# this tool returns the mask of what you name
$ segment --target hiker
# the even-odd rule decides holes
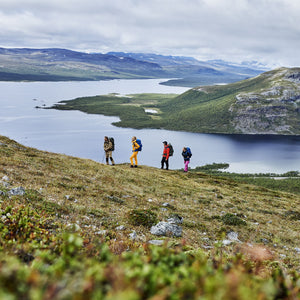
[[[161,169],[165,168],[164,167],[164,164],[166,164],[166,170],[168,170],[169,166],[169,159],[170,153],[170,149],[168,145],[167,141],[165,141],[163,142],[164,146],[162,157],[161,164]]]
[[[138,144],[137,139],[135,136],[133,137],[132,138],[132,152],[133,152],[131,156],[130,157],[131,164],[131,168],[135,167],[136,169],[138,164],[137,157],[138,151],[139,151],[141,146]],[[135,166],[133,160],[133,158],[135,161]]]
[[[115,163],[112,157],[112,151],[114,150],[114,146],[111,140],[111,138],[109,139],[106,135],[104,138],[104,148],[106,159],[106,164],[109,165],[109,159],[110,159],[113,166],[115,165]]]
[[[184,172],[188,172],[188,165],[190,161],[190,159],[192,155],[191,151],[189,147],[184,147],[182,151],[182,155],[184,159],[184,163],[185,167],[184,168]]]

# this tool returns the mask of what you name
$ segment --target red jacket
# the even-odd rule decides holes
[[[169,154],[170,150],[168,145],[164,145],[163,156],[164,157],[165,157],[167,161],[169,157]]]

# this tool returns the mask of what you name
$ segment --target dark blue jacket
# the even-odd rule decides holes
[[[191,156],[191,153],[186,150],[187,151],[184,151],[183,150],[182,155],[184,159],[184,161],[189,161]]]

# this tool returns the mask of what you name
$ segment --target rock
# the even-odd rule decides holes
[[[134,241],[135,240],[139,239],[138,238],[137,234],[134,230],[133,232],[129,234],[129,238]]]
[[[296,247],[295,250],[299,255],[300,253],[300,248]]]
[[[0,190],[0,196],[5,196],[5,192],[4,192]]]
[[[181,237],[182,235],[182,228],[179,226],[178,225],[166,222],[159,222],[157,225],[153,226],[152,226],[150,230],[151,234],[159,236],[170,236]]]
[[[2,180],[8,182],[9,182],[9,177],[5,175],[5,176],[2,177]]]
[[[170,204],[166,202],[161,205],[164,207],[169,207],[170,205]]]
[[[231,241],[235,241],[240,242],[240,240],[238,238],[238,233],[231,231],[233,232],[229,232],[227,235],[227,238]]]
[[[107,231],[105,230],[100,230],[96,232],[95,233],[95,234],[100,235],[106,235]]]
[[[233,243],[233,241],[229,240],[225,239],[227,240],[223,240],[222,243],[224,246],[225,246],[229,245]]]
[[[25,189],[22,187],[16,187],[18,188],[14,188],[9,191],[8,194],[12,196],[16,196],[18,195],[23,196],[25,193]]]
[[[231,231],[233,232],[229,232],[227,235],[227,239],[223,240],[222,243],[225,246],[232,244],[234,242],[241,242],[238,238],[238,233]]]
[[[265,244],[269,244],[269,240],[264,238],[262,238],[261,241]]]
[[[127,228],[123,225],[116,227],[115,229],[119,231],[125,230]]]
[[[175,224],[182,224],[183,222],[183,218],[181,216],[177,215],[174,215],[172,216],[168,219],[167,220],[168,223]]]
[[[152,240],[148,241],[148,243],[154,245],[158,245],[159,246],[164,244],[164,240]]]

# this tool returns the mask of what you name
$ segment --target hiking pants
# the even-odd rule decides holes
[[[166,170],[168,170],[169,166],[168,158],[167,160],[166,157],[163,157],[161,161],[161,169],[165,168],[164,167],[164,164],[166,164]]]
[[[134,152],[133,153],[130,158],[131,163],[132,167],[134,165],[133,160],[134,158],[135,162],[135,165],[138,165],[137,156],[138,152],[136,151]]]
[[[109,164],[109,157],[113,165],[115,164],[113,159],[112,156],[112,151],[108,150],[110,151],[106,151],[105,153],[106,157],[106,164]]]
[[[184,171],[187,172],[188,172],[188,165],[190,161],[189,160],[185,160],[187,161],[184,161],[184,166],[185,164]]]

